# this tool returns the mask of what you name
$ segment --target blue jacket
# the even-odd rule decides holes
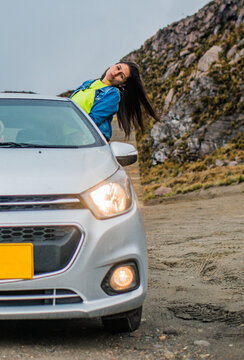
[[[113,115],[117,113],[119,108],[120,97],[120,93],[117,87],[111,86],[107,86],[97,90],[96,89],[94,101],[93,105],[89,114],[88,114],[99,128],[108,141],[111,139],[112,133],[112,127],[111,123],[113,118]],[[95,80],[86,81],[79,87],[74,91],[70,97],[72,98],[74,94],[81,90],[84,90],[90,87],[90,86]]]

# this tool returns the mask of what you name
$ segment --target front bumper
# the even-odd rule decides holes
[[[147,284],[147,257],[144,231],[141,217],[136,201],[133,208],[126,214],[108,220],[97,220],[88,209],[74,210],[21,211],[0,212],[0,227],[21,226],[55,226],[62,225],[75,226],[80,229],[82,236],[78,250],[65,268],[55,272],[37,275],[31,280],[4,280],[0,281],[0,319],[45,319],[68,318],[89,318],[110,315],[130,310],[141,306],[146,294]],[[111,296],[106,294],[101,288],[101,284],[105,276],[111,267],[127,260],[132,260],[136,262],[139,269],[140,285],[137,289],[127,293]],[[31,295],[23,295],[23,292],[32,293],[31,298],[38,298],[37,290],[51,291],[56,291],[63,289],[73,292],[82,300],[78,303],[60,304],[56,301],[35,305],[23,305],[18,299],[18,292],[22,292],[21,299]],[[10,293],[15,294],[14,301],[11,306],[6,305]],[[4,307],[1,303],[4,298]]]

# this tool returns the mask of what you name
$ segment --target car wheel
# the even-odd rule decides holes
[[[141,322],[142,310],[142,306],[140,307],[130,311],[110,316],[102,317],[102,322],[105,329],[106,330],[110,332],[116,333],[123,332],[131,332],[136,330],[139,326]]]

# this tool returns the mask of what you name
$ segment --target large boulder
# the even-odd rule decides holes
[[[218,61],[219,59],[219,53],[223,51],[222,47],[220,46],[213,46],[202,56],[198,63],[198,70],[200,70],[204,72],[208,71],[209,68],[213,63]]]

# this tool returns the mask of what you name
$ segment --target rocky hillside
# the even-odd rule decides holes
[[[141,68],[146,87],[160,117],[159,122],[147,118],[147,125],[146,132],[143,136],[138,133],[137,137],[140,159],[140,167],[145,193],[145,199],[149,199],[159,195],[172,194],[189,191],[216,185],[229,184],[243,181],[244,175],[243,168],[244,158],[243,154],[244,112],[244,76],[243,72],[244,58],[244,0],[215,0],[206,5],[195,14],[172,24],[165,28],[159,30],[156,34],[146,41],[141,48],[123,58],[137,62]]]

